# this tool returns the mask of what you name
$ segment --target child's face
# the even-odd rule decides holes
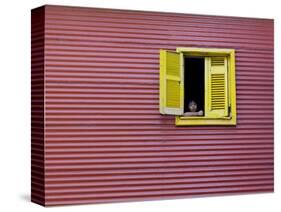
[[[193,101],[189,103],[189,108],[190,112],[196,112],[197,110],[197,104]]]

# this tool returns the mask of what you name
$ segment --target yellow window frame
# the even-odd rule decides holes
[[[205,48],[189,48],[181,47],[177,48],[177,52],[181,54],[181,58],[182,62],[181,71],[183,77],[184,75],[184,66],[183,61],[185,56],[200,56],[204,57],[221,56],[227,57],[228,67],[228,96],[230,109],[230,113],[228,117],[216,118],[212,118],[203,116],[191,117],[184,116],[182,115],[176,116],[175,122],[176,126],[202,125],[236,125],[237,121],[236,122],[237,117],[236,110],[236,94],[235,59],[235,49],[227,49]],[[207,97],[209,96],[205,95],[205,105],[208,101]],[[205,75],[209,70],[205,65]],[[207,88],[206,83],[207,83],[205,77],[205,89]]]

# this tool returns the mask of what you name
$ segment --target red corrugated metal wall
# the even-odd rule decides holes
[[[31,92],[31,160],[31,182],[31,199],[35,202],[41,204],[45,204],[45,199],[44,194],[45,188],[44,165],[44,17],[45,15],[44,8],[37,8],[32,11],[31,28]]]
[[[34,111],[39,103],[45,114],[33,113],[44,127],[44,131],[37,132],[36,126],[32,127],[34,138],[31,143],[40,142],[39,147],[33,145],[32,166],[36,167],[41,164],[39,175],[35,167],[33,174],[33,201],[45,205],[54,205],[130,201],[189,197],[273,191],[273,20],[164,13],[53,6],[44,6],[41,11],[46,10],[40,21],[34,18],[34,43],[42,39],[42,33],[36,33],[37,25],[44,23],[44,48],[38,47],[42,52],[38,56],[44,55],[44,84],[38,82],[35,67],[32,81],[35,92],[37,88],[44,91],[44,101],[35,101],[37,94],[32,92]],[[238,123],[236,127],[176,127],[174,116],[163,116],[159,114],[159,49],[175,50],[176,47],[201,47],[234,48],[236,52],[237,104]],[[32,61],[33,68],[38,63],[35,54]],[[32,50],[36,53],[35,43]]]

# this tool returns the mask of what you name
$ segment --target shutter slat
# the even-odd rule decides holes
[[[211,74],[211,97],[212,95],[211,102],[211,110],[224,109],[225,95],[224,89],[225,90],[224,74]],[[225,64],[221,63],[219,63],[223,65]]]

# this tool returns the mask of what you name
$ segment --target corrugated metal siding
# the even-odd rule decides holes
[[[52,6],[45,6],[45,13],[45,164],[45,174],[43,179],[45,183],[45,205],[55,205],[145,200],[259,192],[273,192],[273,20],[179,14]],[[173,50],[177,47],[201,47],[234,48],[236,52],[237,97],[238,123],[236,127],[176,127],[174,116],[160,116],[159,111],[159,49]]]
[[[45,196],[44,194],[45,190],[44,181],[45,183],[44,170],[44,8],[43,7],[32,10],[31,25],[31,83],[32,81],[31,90],[31,166],[31,200],[39,204],[44,204],[45,200]]]

